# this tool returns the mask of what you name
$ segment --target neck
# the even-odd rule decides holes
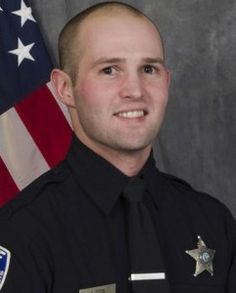
[[[149,156],[151,151],[151,147],[148,147],[144,149],[131,152],[117,151],[113,151],[113,153],[102,153],[96,152],[108,161],[118,169],[124,174],[130,177],[134,176],[138,174],[145,164]]]
[[[80,135],[76,134],[83,144],[84,144],[89,148],[109,162],[118,169],[124,174],[130,177],[137,175],[141,169],[142,169],[146,162],[150,154],[151,150],[151,145],[139,150],[127,151],[123,150],[119,150],[113,149],[104,145],[98,144],[94,144],[89,141],[85,140]]]

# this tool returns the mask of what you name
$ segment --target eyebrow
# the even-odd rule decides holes
[[[94,62],[93,66],[95,67],[96,66],[102,64],[106,64],[119,63],[123,63],[125,62],[125,58],[112,58],[102,57],[100,58]]]
[[[112,58],[102,57],[100,58],[94,62],[93,67],[98,66],[96,65],[107,64],[120,63],[124,63],[126,59],[124,58]],[[144,57],[146,58],[142,58],[142,62],[150,64],[153,64],[158,63],[164,66],[165,66],[165,63],[163,59],[159,57],[155,58],[149,57]]]
[[[148,57],[146,58],[141,59],[146,63],[151,64],[155,63],[159,63],[164,66],[165,66],[165,62],[164,59],[160,58],[161,57],[153,58]]]

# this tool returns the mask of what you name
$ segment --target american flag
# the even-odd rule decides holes
[[[30,7],[26,0],[0,0],[0,205],[2,205],[15,196],[21,190],[40,175],[56,165],[59,161],[63,159],[69,147],[72,132],[67,111],[56,98],[56,93],[52,85],[49,81],[50,73],[52,65],[34,16]]]

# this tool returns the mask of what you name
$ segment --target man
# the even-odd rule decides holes
[[[51,77],[60,98],[68,106],[75,133],[70,150],[64,162],[31,184],[19,197],[4,208],[1,213],[0,242],[1,292],[47,293],[93,293],[163,292],[184,293],[235,293],[236,287],[235,275],[236,271],[236,225],[229,211],[216,200],[207,195],[195,191],[186,183],[172,176],[159,172],[156,168],[151,149],[151,145],[161,126],[167,104],[170,74],[165,65],[163,44],[157,28],[144,14],[125,4],[114,2],[96,5],[74,17],[65,27],[60,35],[59,44],[61,69],[53,69]],[[132,202],[137,193],[140,197]]]

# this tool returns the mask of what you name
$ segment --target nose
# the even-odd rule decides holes
[[[138,73],[128,73],[130,74],[126,74],[123,78],[124,78],[122,84],[120,88],[120,96],[121,98],[132,99],[139,99],[143,97],[143,86],[141,78]]]

